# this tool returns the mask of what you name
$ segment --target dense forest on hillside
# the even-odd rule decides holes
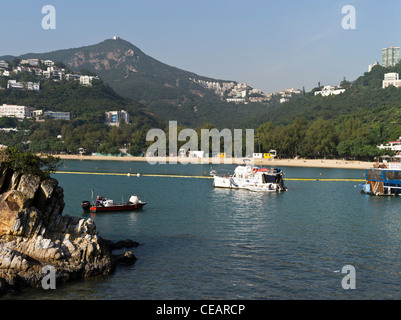
[[[302,98],[281,104],[277,103],[268,110],[249,121],[249,124],[253,123],[259,125],[268,121],[278,124],[289,124],[298,117],[302,117],[308,120],[315,120],[321,116],[326,120],[331,119],[335,123],[341,120],[343,116],[348,116],[354,114],[362,114],[369,112],[373,109],[385,106],[401,107],[401,91],[393,87],[382,89],[382,82],[384,78],[384,74],[391,72],[401,73],[401,62],[394,67],[384,68],[378,65],[373,68],[371,72],[367,72],[352,83],[344,80],[339,85],[347,90],[343,94],[324,97],[314,93],[322,88],[316,88],[305,94]]]
[[[300,99],[277,106],[250,122],[258,126],[257,133],[258,141],[265,152],[274,147],[282,156],[329,157],[342,157],[368,160],[391,152],[378,149],[378,145],[401,137],[401,89],[392,86],[385,89],[381,88],[385,73],[392,72],[401,73],[401,62],[394,67],[386,68],[375,66],[371,72],[367,72],[352,83],[343,81],[342,86],[347,89],[344,93],[334,96],[324,97],[320,95],[315,96],[314,92],[321,88],[315,88]]]
[[[34,152],[66,152],[77,153],[79,148],[84,148],[94,152],[119,153],[118,149],[123,147],[130,148],[134,154],[139,154],[146,144],[146,131],[159,126],[160,121],[155,114],[142,105],[129,99],[122,97],[115,93],[113,89],[99,81],[94,81],[91,87],[82,86],[76,81],[64,81],[56,82],[51,80],[41,81],[41,91],[15,90],[0,90],[0,100],[2,104],[14,104],[28,106],[37,110],[71,112],[71,121],[52,119],[48,117],[39,122],[26,118],[22,123],[14,118],[0,118],[0,128],[13,128],[19,131],[0,131],[0,143],[6,145],[17,145],[24,150],[29,149]],[[125,110],[130,114],[130,124],[123,124],[119,127],[112,127],[105,124],[105,111],[118,111]],[[28,79],[38,81],[40,79]]]

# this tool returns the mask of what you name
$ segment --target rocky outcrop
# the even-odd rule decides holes
[[[56,271],[56,280],[60,282],[70,280],[79,277],[110,274],[114,269],[117,262],[130,263],[134,262],[136,258],[131,251],[118,255],[113,255],[111,250],[134,246],[138,243],[129,240],[115,243],[105,240],[98,236],[95,223],[92,219],[83,219],[62,214],[64,207],[63,190],[55,179],[41,181],[39,177],[32,175],[19,175],[0,165],[0,294],[10,291],[30,286],[40,286],[43,277],[42,270],[43,266],[52,266]]]

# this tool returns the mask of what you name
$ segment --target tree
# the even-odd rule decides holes
[[[85,68],[83,68],[79,70],[79,74],[83,75],[92,76],[97,76],[97,74]]]
[[[339,136],[340,141],[348,140],[352,140],[358,137],[361,137],[366,136],[369,134],[369,130],[362,123],[360,119],[354,116],[351,116],[346,118],[342,121],[341,128]]]
[[[344,89],[347,89],[351,87],[352,83],[346,80],[344,76],[344,80],[340,82],[340,87]]]
[[[0,117],[0,128],[14,128],[18,127],[18,119],[14,117]]]
[[[32,74],[29,72],[22,72],[18,74],[16,78],[17,78],[17,81],[22,82],[36,82],[38,79],[36,75]]]
[[[48,130],[40,129],[41,130],[37,130],[30,136],[30,140],[33,141],[42,141],[47,139],[51,134]]]
[[[277,149],[277,146],[275,146],[273,141],[272,140],[271,134],[274,128],[274,125],[270,122],[266,122],[259,126],[256,130],[255,139],[257,140],[255,141],[258,145],[258,147],[262,146],[262,150],[267,151],[271,149]]]
[[[104,143],[103,143],[97,148],[97,152],[104,154],[110,154],[115,155],[120,154],[120,150],[115,146],[114,146],[107,142]]]
[[[338,154],[339,155],[343,157],[349,157],[353,154],[352,149],[353,145],[352,141],[348,140],[344,140],[346,141],[341,141],[337,146],[336,150]]]
[[[67,145],[66,144],[66,149],[68,153],[77,154],[78,154],[80,146],[80,145],[76,143],[72,143]]]
[[[301,151],[302,147],[302,143],[305,137],[308,126],[308,122],[306,119],[298,117],[293,122],[293,123],[286,127],[283,139],[284,139],[285,147],[286,154],[293,156],[297,156],[300,151]]]
[[[5,89],[7,88],[7,84],[9,79],[9,77],[4,76],[0,76],[0,88]]]
[[[306,133],[304,142],[303,151],[307,156],[311,156],[315,157],[320,156],[326,157],[327,155],[331,155],[336,152],[336,149],[338,140],[338,136],[334,126],[331,122],[322,118],[318,118],[317,120],[313,122]]]
[[[116,126],[112,126],[107,136],[107,140],[111,145],[118,146],[122,146],[125,140],[126,141],[127,141],[127,137],[124,137],[122,133],[123,133],[122,129]]]
[[[138,156],[142,154],[142,148],[137,145],[132,145],[128,148],[127,153],[134,156]]]
[[[264,152],[268,152],[270,149],[274,149],[282,156],[296,156],[300,152],[308,125],[308,123],[306,119],[298,117],[290,125],[284,126],[285,125],[275,127],[271,122],[267,122],[261,125],[256,131],[255,142],[262,145]]]
[[[15,57],[11,63],[13,69],[17,68],[19,65],[21,61],[21,59],[17,57],[16,58]]]
[[[54,64],[54,66],[60,68],[65,69],[67,73],[70,73],[70,70],[67,65],[62,62],[58,61],[57,60]]]
[[[39,176],[43,180],[50,178],[50,174],[56,172],[60,164],[60,159],[51,156],[41,157],[35,155],[29,152],[22,152],[16,147],[8,147],[0,151],[0,158],[3,163],[10,169],[19,174],[33,174]]]

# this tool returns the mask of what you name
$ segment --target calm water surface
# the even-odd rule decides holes
[[[56,174],[56,178],[64,189],[66,206],[63,214],[94,219],[100,236],[112,240],[133,239],[141,244],[133,250],[138,259],[133,266],[120,267],[110,276],[81,280],[58,286],[56,290],[33,289],[5,298],[10,299],[270,299],[400,299],[401,275],[401,198],[372,197],[361,194],[357,182],[285,181],[289,191],[281,194],[254,193],[242,190],[214,189],[210,179],[186,179],[182,178]],[[107,161],[64,161],[63,171],[176,174],[197,175],[208,175],[212,168],[222,173],[231,171],[236,167],[231,165],[150,165],[146,163]],[[91,199],[91,189],[95,189],[95,195],[101,195],[119,201],[135,193],[148,203],[144,210],[136,212],[92,214],[83,213],[79,202]],[[364,178],[364,170],[349,170],[282,167],[288,178]],[[345,274],[339,272],[344,265],[353,265],[356,270],[356,290],[344,290],[340,283]]]

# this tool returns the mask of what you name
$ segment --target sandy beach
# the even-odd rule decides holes
[[[292,167],[307,167],[326,168],[349,169],[360,169],[362,170],[373,167],[374,162],[355,161],[330,159],[278,159],[274,160],[264,159],[253,159],[255,165],[271,167],[283,167],[287,166]],[[122,157],[100,156],[84,155],[86,156],[76,155],[58,155],[56,156],[63,160],[79,160],[118,161],[129,161],[154,162],[158,161],[162,163],[183,163],[198,164],[212,163],[213,164],[236,164],[243,163],[242,159],[234,159],[212,158],[207,160],[194,158],[182,158],[172,157],[168,158],[162,157],[154,158],[156,157]]]

